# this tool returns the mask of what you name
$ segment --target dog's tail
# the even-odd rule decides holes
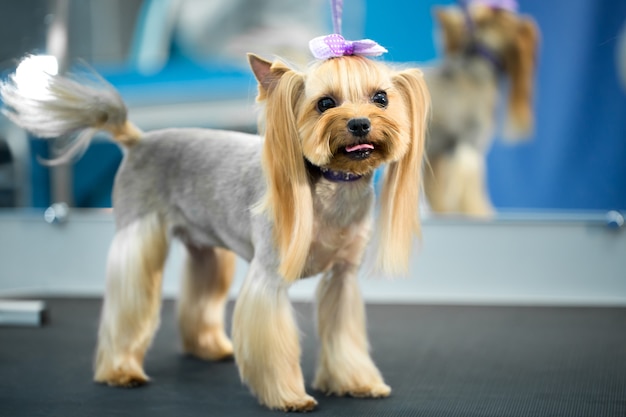
[[[119,144],[129,147],[138,142],[142,135],[141,131],[127,120],[127,108],[119,94],[112,85],[93,72],[90,77],[74,75],[55,75],[48,73],[36,56],[28,56],[22,60],[16,71],[0,84],[0,95],[5,106],[3,112],[8,118],[21,127],[41,138],[73,137],[71,144],[64,149],[60,157],[47,162],[54,165],[68,162],[85,150],[96,133],[101,130],[108,131]]]

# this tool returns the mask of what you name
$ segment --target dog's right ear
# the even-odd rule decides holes
[[[251,53],[247,53],[249,64],[254,74],[259,86],[259,95],[256,99],[260,101],[266,99],[268,92],[274,89],[280,79],[286,72],[290,70],[287,66],[278,61],[273,63]]]
[[[259,92],[257,100],[265,102],[265,130],[262,159],[267,188],[264,198],[254,209],[258,212],[267,212],[273,224],[273,232],[275,244],[280,260],[278,271],[287,281],[292,282],[300,277],[304,268],[310,245],[313,227],[313,203],[297,122],[296,110],[304,90],[304,75],[291,69],[279,61],[271,63],[255,55],[248,54],[249,62],[259,84]]]

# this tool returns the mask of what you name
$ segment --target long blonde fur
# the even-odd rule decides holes
[[[521,17],[515,28],[512,45],[505,55],[506,67],[511,78],[511,82],[508,100],[508,118],[504,133],[506,137],[514,139],[527,136],[532,132],[534,124],[533,106],[534,78],[539,31],[536,24],[531,18]]]
[[[396,89],[400,92],[406,108],[409,126],[407,130],[409,135],[408,149],[401,160],[391,163],[387,170],[381,199],[380,236],[378,254],[378,263],[385,272],[392,274],[405,273],[408,269],[413,237],[420,234],[419,203],[419,196],[422,183],[422,165],[425,135],[430,103],[429,93],[420,70],[414,69],[398,73],[394,79]]]
[[[250,266],[247,277],[240,291],[233,315],[233,339],[236,358],[241,379],[247,384],[262,404],[270,408],[288,411],[311,411],[318,402],[306,393],[302,372],[299,365],[301,352],[298,331],[287,292],[288,286],[257,279],[262,273],[262,268],[254,260]]]
[[[259,81],[260,88],[258,100],[265,101],[265,139],[263,147],[262,161],[267,183],[267,192],[259,208],[268,212],[274,224],[274,237],[280,258],[279,273],[289,282],[293,282],[301,276],[308,255],[313,229],[313,203],[294,111],[303,89],[304,82],[302,74],[292,71],[279,61],[271,66],[270,73],[263,79]]]
[[[151,214],[117,232],[109,251],[107,266],[107,282],[106,295],[101,317],[95,365],[95,380],[111,385],[132,386],[145,383],[148,379],[143,370],[143,358],[159,325],[159,313],[161,302],[161,293],[162,271],[168,248],[168,241],[160,219],[156,214]]]

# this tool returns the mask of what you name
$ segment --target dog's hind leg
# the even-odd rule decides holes
[[[229,290],[234,274],[236,255],[224,249],[211,247],[199,248],[187,246],[188,257],[186,262],[178,308],[179,322],[184,351],[195,356],[205,359],[217,360],[231,357],[233,353],[232,344],[224,330],[224,312]]]
[[[454,213],[458,214],[460,209],[460,200],[463,186],[462,180],[455,171],[455,162],[453,154],[445,154],[431,159],[429,166],[425,167],[424,184],[424,189],[431,209],[436,213]]]
[[[287,292],[288,286],[280,277],[272,275],[253,259],[247,276],[236,303],[233,322],[233,341],[235,349],[235,357],[241,379],[258,399],[260,403],[272,409],[287,411],[310,411],[318,404],[313,397],[307,395],[300,365],[300,348],[298,331]]]
[[[493,213],[493,208],[490,202],[486,186],[484,157],[481,152],[468,145],[460,144],[452,153],[439,156],[431,160],[430,167],[426,167],[424,184],[426,193],[430,206],[435,213],[465,214],[473,217],[489,218]]]
[[[347,395],[358,397],[387,397],[392,389],[385,384],[381,375],[370,356],[365,323],[365,308],[358,286],[356,265],[341,262],[335,265],[332,270],[325,274],[319,284],[316,295],[317,307],[318,333],[321,345],[317,370],[313,386],[323,392],[340,396]]]
[[[143,359],[159,323],[161,296],[162,272],[168,249],[168,240],[162,222],[155,213],[134,222],[117,232],[111,245],[108,256],[106,293],[101,318],[95,364],[95,381],[115,386],[134,386],[143,384],[149,380],[143,370]]]
[[[462,170],[464,187],[459,202],[459,208],[461,212],[470,216],[481,218],[488,218],[494,215],[494,210],[490,200],[487,188],[485,158],[481,152],[468,146],[458,148],[458,159],[462,160],[457,163],[462,164]]]

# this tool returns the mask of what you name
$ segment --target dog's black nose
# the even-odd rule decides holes
[[[367,118],[353,118],[348,121],[347,126],[349,132],[358,137],[365,136],[370,132],[371,128],[371,121]]]

